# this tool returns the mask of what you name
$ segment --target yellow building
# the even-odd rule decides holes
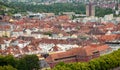
[[[0,34],[1,37],[10,37],[11,36],[11,32],[9,31],[1,31]]]

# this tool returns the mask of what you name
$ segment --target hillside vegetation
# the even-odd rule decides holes
[[[26,13],[27,11],[36,12],[44,13],[42,12],[51,13],[51,12],[57,14],[58,16],[59,13],[66,12],[74,12],[78,14],[85,14],[86,12],[86,8],[85,4],[79,3],[57,3],[49,5],[41,5],[43,4],[39,5],[27,4],[22,2],[18,2],[4,3],[0,2],[0,11],[1,9],[0,14],[7,13],[10,15],[12,14],[19,13]],[[95,15],[99,17],[103,17],[104,15],[113,13],[114,11],[113,10],[108,8],[107,9],[99,8],[101,7],[96,7],[96,14]]]
[[[11,15],[15,13],[15,11],[14,7],[10,7],[9,4],[6,4],[2,2],[0,2],[0,15],[2,15],[6,14]]]
[[[19,58],[19,59],[14,57],[11,55],[4,56],[0,55],[0,70],[34,70],[32,69],[37,70],[39,69],[39,62],[38,64],[39,60],[38,57],[35,55],[26,55],[21,58]]]

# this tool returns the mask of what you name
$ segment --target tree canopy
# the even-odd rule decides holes
[[[49,5],[41,5],[43,4],[39,5],[35,5],[20,3],[10,3],[9,6],[11,7],[15,7],[15,9],[19,12],[24,12],[28,11],[37,12],[52,12],[56,14],[59,14],[61,12],[73,12],[83,14],[85,14],[85,5],[81,3],[57,3]]]
[[[96,10],[95,15],[99,17],[104,17],[104,15],[113,14],[114,12],[115,11],[109,8],[104,8],[96,7],[95,12]]]
[[[48,5],[44,5],[40,4],[40,5],[27,4],[22,2],[18,2],[4,3],[0,2],[0,6],[3,10],[4,8],[4,10],[0,11],[0,14],[5,13],[11,14],[18,13],[24,13],[28,11],[34,12],[38,12],[43,13],[44,12],[49,13],[53,12],[52,13],[58,14],[57,15],[62,12],[74,12],[78,14],[85,14],[86,12],[86,5],[82,3],[57,3]],[[113,10],[109,8],[104,8],[96,7],[95,11],[96,10],[95,14],[96,13],[95,15],[99,17],[102,17],[107,14],[111,14],[114,13],[114,10]],[[6,9],[5,8],[10,8],[12,9],[8,11],[4,11]]]
[[[0,66],[0,70],[16,70],[18,69],[11,67],[13,66],[7,65],[9,66]]]
[[[18,59],[12,56],[13,55],[1,56],[0,54],[0,70],[34,70],[32,69],[38,70],[39,68],[39,63],[38,65],[39,60],[37,56],[35,55],[26,55],[23,57]]]

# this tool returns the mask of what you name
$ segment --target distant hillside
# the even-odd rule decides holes
[[[69,2],[82,1],[80,0],[0,0],[0,1],[5,2],[30,2],[43,3],[47,3],[45,2],[49,3],[58,2],[56,3],[60,2],[58,3],[63,2]]]
[[[36,12],[41,12],[39,13],[48,12],[52,12],[56,14],[58,14],[62,12],[74,12],[78,14],[85,14],[86,13],[86,9],[85,4],[81,3],[57,3],[48,5],[44,5],[40,4],[41,5],[36,5],[20,2],[14,2],[8,3],[4,2],[0,2],[0,15],[6,13],[10,15],[17,13],[23,13],[24,14],[25,12],[25,15],[27,11]],[[96,14],[95,15],[99,17],[102,17],[107,14],[111,14],[114,13],[114,10],[108,8],[104,8],[96,7]]]
[[[0,14],[1,16],[4,12],[4,11],[7,7],[4,3],[0,2]]]
[[[81,3],[57,3],[49,5],[40,5],[42,4],[38,5],[34,5],[23,3],[9,3],[9,7],[15,7],[17,13],[18,11],[19,13],[28,11],[35,12],[42,12],[40,13],[45,12],[52,12],[56,14],[58,14],[62,12],[73,12],[83,14],[85,13],[85,5]]]
[[[3,2],[0,2],[0,10],[4,9],[3,10],[8,7],[7,6],[7,4],[6,6]]]
[[[8,6],[8,4],[6,4],[0,1],[0,15],[2,15],[6,13],[9,15],[13,13],[14,12],[14,8]]]

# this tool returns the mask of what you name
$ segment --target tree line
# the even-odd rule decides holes
[[[49,5],[45,5],[39,4],[41,5],[36,5],[21,3],[9,3],[9,7],[15,7],[16,11],[15,9],[15,12],[24,12],[28,11],[35,12],[42,12],[40,13],[44,12],[48,13],[46,12],[52,12],[56,14],[59,14],[61,12],[73,12],[83,14],[85,14],[85,5],[81,3],[57,3]]]
[[[4,56],[0,55],[0,70],[34,70],[32,69],[37,70],[39,69],[39,63],[38,65],[39,61],[39,60],[37,56],[35,55],[26,55],[20,58],[16,58],[11,55]]]
[[[104,17],[104,15],[113,14],[114,14],[114,10],[113,10],[109,8],[101,8],[97,6],[95,9],[95,15],[99,17]]]
[[[92,60],[88,62],[83,62],[73,63],[69,63],[67,64],[63,62],[61,62],[57,65],[55,66],[53,70],[112,70],[113,68],[120,67],[120,56],[119,58],[120,54],[120,49],[117,51],[115,51],[111,53],[100,57]]]
[[[86,5],[82,3],[57,3],[48,5],[44,5],[40,4],[40,5],[27,4],[22,2],[18,2],[4,3],[0,2],[1,6],[5,7],[4,6],[11,8],[13,8],[11,10],[7,11],[1,11],[0,13],[3,12],[10,14],[21,13],[26,13],[28,11],[34,12],[38,12],[43,13],[43,12],[50,13],[51,13],[51,12],[56,14],[57,15],[62,12],[74,12],[78,14],[85,14],[86,12]],[[99,17],[103,17],[104,15],[114,13],[114,11],[112,9],[108,8],[104,8],[96,7],[95,11],[96,9],[96,14],[95,15]]]

